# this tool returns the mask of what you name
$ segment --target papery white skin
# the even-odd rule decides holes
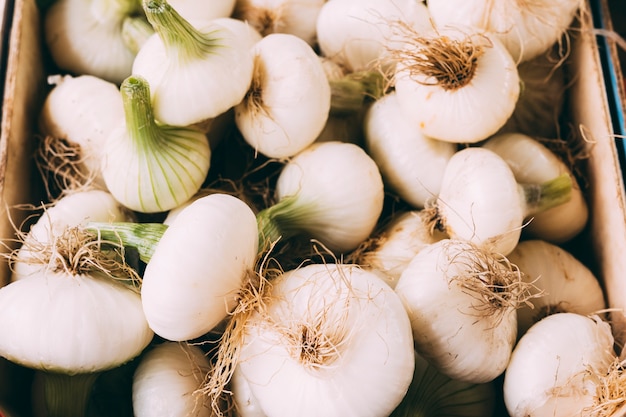
[[[86,189],[72,192],[64,195],[45,210],[29,230],[12,266],[11,280],[17,280],[30,276],[47,267],[47,261],[41,260],[36,248],[42,247],[63,233],[67,228],[85,225],[88,222],[111,222],[134,221],[134,215],[117,201],[109,192],[97,189]]]
[[[199,391],[206,375],[210,369],[209,360],[199,346],[184,343],[164,342],[150,349],[142,356],[133,376],[132,387],[132,396],[133,412],[135,417],[209,417],[214,416],[207,397]]]
[[[276,33],[267,35],[254,46],[255,68],[250,92],[242,102],[235,107],[235,122],[245,141],[257,151],[267,157],[281,159],[291,157],[313,143],[324,127],[328,118],[331,101],[331,90],[320,60],[310,45],[294,35]]]
[[[469,241],[503,255],[510,253],[519,241],[526,211],[523,193],[508,164],[497,154],[485,148],[471,147],[458,151],[449,161],[443,177],[441,188],[436,204],[439,215],[445,231],[450,237]]]
[[[492,381],[506,369],[516,339],[517,321],[515,305],[505,304],[497,308],[489,305],[489,301],[469,291],[461,285],[460,279],[490,271],[485,262],[485,254],[479,254],[475,247],[464,241],[443,239],[422,249],[405,268],[394,289],[403,302],[410,318],[417,351],[442,373],[454,379],[467,382],[482,383]]]
[[[254,28],[265,36],[274,33],[284,33],[296,36],[313,46],[316,42],[316,25],[320,9],[325,4],[326,0],[238,0],[234,15],[238,19],[249,22]]]
[[[267,417],[261,408],[259,402],[253,394],[249,383],[243,375],[240,367],[236,366],[234,370],[231,380],[232,397],[237,415],[240,417]]]
[[[150,85],[156,119],[163,123],[180,126],[186,126],[207,120],[223,113],[240,102],[248,90],[252,78],[253,64],[253,57],[250,47],[250,38],[243,35],[241,31],[233,30],[229,24],[224,24],[216,19],[197,29],[219,40],[219,45],[202,59],[183,60],[175,53],[169,54],[157,32],[148,39],[137,54],[132,67],[133,74],[142,75]]]
[[[382,63],[383,67],[388,66],[390,57],[387,52],[397,43],[403,43],[403,37],[397,33],[397,26],[405,24],[420,33],[426,33],[432,30],[428,9],[423,2],[412,0],[335,0],[326,2],[319,12],[316,29],[319,45],[322,55],[335,61],[350,71],[355,71],[371,69]]]
[[[114,368],[136,357],[152,341],[153,333],[149,328],[143,313],[139,294],[124,285],[98,275],[75,275],[67,273],[41,270],[39,274],[15,281],[0,289],[0,304],[3,310],[0,320],[0,356],[30,368],[71,374],[101,371]]]
[[[184,202],[198,190],[207,174],[209,167],[211,154],[207,142],[206,146],[201,145],[201,138],[193,134],[186,137],[191,142],[197,142],[192,145],[197,151],[184,154],[174,152],[170,147],[171,153],[164,152],[160,155],[149,152],[149,156],[145,158],[146,153],[137,153],[134,143],[128,139],[126,128],[122,127],[113,132],[108,141],[103,157],[103,177],[108,188],[118,201],[134,211],[146,213],[163,212],[176,207]],[[178,147],[184,149],[185,134],[181,134],[177,139]],[[183,166],[179,172],[175,169]],[[195,140],[191,139],[196,136]]]
[[[203,0],[168,0],[168,2],[183,18],[191,22],[206,22],[213,19],[224,18],[230,17],[232,14],[237,0],[213,0],[209,1]]]
[[[124,116],[123,102],[117,85],[98,77],[90,75],[75,76],[67,75],[58,75],[47,78],[52,88],[46,96],[38,118],[38,125],[42,134],[58,138],[63,138],[69,142],[80,146],[81,163],[85,168],[87,174],[93,176],[95,185],[105,186],[100,174],[101,150],[105,141],[115,127],[119,125]]]
[[[548,313],[563,312],[571,312],[585,315],[596,314],[605,309],[606,305],[602,288],[597,278],[591,270],[571,253],[557,245],[544,241],[535,239],[521,241],[507,257],[514,264],[524,273],[523,279],[528,282],[532,282],[534,287],[533,292],[541,295],[528,301],[534,306],[522,305],[518,310],[518,337],[522,336],[533,324],[543,317],[546,307],[550,308]]]
[[[306,214],[300,226],[313,237],[319,240],[329,248],[341,252],[348,251],[355,248],[372,233],[382,211],[384,199],[384,187],[381,175],[375,163],[359,146],[349,143],[332,141],[313,144],[290,160],[283,168],[276,182],[276,197],[278,201],[291,196],[296,197],[298,207],[302,207]]]
[[[533,1],[503,0],[429,0],[428,7],[434,21],[440,29],[448,26],[471,25],[492,32],[505,45],[516,62],[526,61],[535,57],[544,52],[560,39],[572,22],[581,3],[581,0],[537,0]]]
[[[271,297],[265,314],[255,314],[249,319],[238,364],[239,370],[264,413],[270,416],[334,416],[357,415],[361,417],[389,415],[404,397],[412,378],[414,366],[414,352],[409,321],[401,302],[391,288],[374,275],[354,265],[312,264],[285,273],[272,282]],[[338,351],[330,362],[316,363],[303,359],[300,342],[302,337],[307,337],[305,328],[320,332],[318,341],[324,343],[328,336]],[[289,333],[296,339],[288,338]]]
[[[236,305],[240,289],[245,282],[246,275],[253,268],[258,248],[258,230],[255,215],[247,204],[235,197],[224,194],[213,194],[196,200],[182,211],[165,231],[145,269],[141,292],[144,311],[151,328],[161,337],[174,341],[190,340],[202,336],[218,324]]]
[[[117,84],[130,75],[135,55],[125,44],[122,35],[121,27],[124,19],[132,14],[136,7],[131,0],[60,0],[52,3],[45,13],[44,18],[44,30],[45,42],[56,65],[66,71],[79,75],[92,75]]]
[[[435,139],[456,143],[476,143],[497,132],[506,122],[514,111],[520,92],[519,77],[516,65],[508,52],[501,43],[490,34],[442,29],[433,36],[461,40],[474,36],[471,42],[482,45],[484,53],[476,58],[476,67],[470,82],[454,89],[448,89],[433,77],[411,69],[413,59],[403,59],[398,62],[395,72],[395,89],[399,105],[404,115],[422,130],[423,134]]]
[[[610,325],[596,317],[592,318],[574,313],[558,313],[546,317],[532,326],[519,341],[514,350],[504,378],[503,392],[506,407],[510,417],[567,417],[589,415],[584,413],[585,408],[597,405],[597,390],[615,358]]]
[[[395,92],[391,92],[380,98],[368,109],[364,123],[365,145],[368,154],[375,160],[388,187],[404,200],[415,208],[424,208],[427,201],[431,200],[439,194],[444,171],[449,160],[457,149],[455,144],[429,138],[422,133],[417,125],[413,124],[403,115]]]
[[[509,164],[518,183],[539,183],[544,182],[563,174],[569,174],[572,180],[571,197],[567,202],[544,211],[534,214],[529,218],[530,222],[525,226],[524,231],[529,236],[549,241],[553,243],[564,243],[578,235],[586,226],[589,216],[588,204],[575,176],[563,161],[553,152],[539,141],[529,136],[518,133],[502,133],[491,138],[481,146],[496,152]]]
[[[428,219],[424,212],[416,210],[401,213],[394,216],[391,221],[378,233],[373,236],[374,246],[371,250],[366,250],[358,259],[357,263],[366,270],[370,270],[378,275],[394,289],[403,271],[413,258],[423,249],[433,243],[446,238],[445,234],[438,231],[431,231]]]

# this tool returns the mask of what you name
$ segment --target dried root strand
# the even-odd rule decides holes
[[[529,300],[542,296],[533,283],[525,281],[523,273],[503,255],[488,251],[468,242],[462,242],[466,248],[453,255],[450,259],[450,264],[461,265],[464,273],[460,274],[455,273],[448,276],[449,283],[459,285],[462,290],[473,297],[479,302],[472,306],[480,316],[487,315],[502,318],[507,310],[516,309],[524,305],[531,305]],[[450,244],[458,245],[458,242]]]
[[[271,280],[284,272],[278,267],[270,267],[275,261],[270,257],[271,249],[265,251],[258,261],[259,267],[254,271],[249,271],[246,283],[240,291],[237,305],[228,318],[224,330],[211,354],[214,356],[214,365],[197,392],[208,397],[213,413],[218,417],[234,414],[234,406],[231,393],[228,388],[238,362],[245,339],[246,327],[251,316],[267,309],[266,305],[269,300],[269,294],[271,290]]]
[[[61,191],[80,189],[90,186],[96,177],[94,173],[85,172],[84,165],[84,159],[79,145],[71,143],[64,139],[47,135],[39,139],[39,144],[36,150],[35,161],[38,170],[43,180],[45,189],[49,199],[54,200]]]
[[[486,47],[491,47],[491,43],[486,36],[479,34],[471,34],[457,40],[445,35],[426,36],[417,32],[405,24],[399,22],[395,24],[405,41],[401,46],[390,51],[392,58],[406,68],[411,76],[419,83],[438,86],[446,90],[453,91],[464,87],[473,79],[478,63],[479,58],[483,55]]]
[[[585,415],[601,417],[608,417],[614,415],[615,412],[626,404],[626,381],[625,362],[617,358],[611,364],[605,376],[597,376],[594,372],[590,371],[591,378],[597,378],[596,385],[597,389],[596,394],[596,405],[589,410],[584,411],[590,413]]]
[[[122,282],[138,292],[142,281],[137,271],[126,262],[125,250],[123,246],[114,242],[102,241],[93,234],[79,227],[67,227],[61,235],[53,236],[46,242],[40,242],[23,235],[23,243],[21,247],[25,249],[28,256],[21,258],[20,261],[35,265],[43,265],[52,271],[62,271],[72,275],[77,275],[93,273],[100,273],[116,281]],[[12,260],[15,261],[20,250],[12,252]]]

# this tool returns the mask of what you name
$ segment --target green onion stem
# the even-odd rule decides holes
[[[280,239],[283,240],[289,239],[307,230],[308,219],[311,219],[311,210],[310,206],[304,206],[299,203],[297,196],[291,196],[283,199],[271,206],[264,209],[257,214],[257,219],[259,231],[259,247],[264,248]]]
[[[71,375],[60,373],[41,371],[41,376],[43,380],[43,390],[46,409],[48,417],[85,417],[93,386],[100,373],[84,373]]]
[[[375,100],[383,95],[385,90],[383,77],[381,73],[374,71],[361,71],[348,74],[340,79],[334,80],[330,80],[331,92],[331,113],[335,115],[349,114],[361,110],[365,102],[368,98]]]
[[[160,129],[155,120],[151,102],[150,87],[147,81],[142,76],[132,75],[125,79],[120,87],[123,103],[128,136],[137,144],[138,149],[151,149],[150,143],[155,143],[159,141],[161,134]]]
[[[168,226],[161,223],[144,223],[122,222],[91,222],[86,225],[86,229],[91,232],[98,235],[101,241],[110,242],[114,244],[121,244],[125,247],[135,248],[139,255],[141,261],[148,263],[154,253],[156,247]]]
[[[194,27],[184,18],[165,0],[144,0],[143,7],[147,18],[150,23],[163,42],[168,53],[175,53],[178,60],[185,61],[189,59],[202,58],[211,52],[215,47],[219,45],[218,40],[209,33],[202,33]]]
[[[521,184],[526,202],[526,215],[536,214],[564,203],[568,201],[571,197],[573,183],[569,174],[565,173],[553,179],[540,184]]]

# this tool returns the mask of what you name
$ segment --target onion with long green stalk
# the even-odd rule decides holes
[[[626,401],[624,362],[616,356],[614,349],[614,340],[609,323],[602,321],[599,317],[564,312],[550,315],[533,325],[516,345],[504,377],[503,396],[506,408],[510,417],[563,417],[580,416],[611,417]]]
[[[439,195],[427,209],[431,211],[435,225],[452,238],[466,240],[492,251],[505,256],[512,251],[519,242],[524,224],[524,220],[532,215],[564,203],[571,198],[572,180],[570,174],[562,174],[548,180],[535,183],[518,183],[508,163],[496,153],[484,147],[468,147],[456,152],[449,160],[445,170]]]
[[[428,0],[428,7],[433,20],[437,27],[462,27],[473,26],[492,33],[504,44],[516,62],[523,62],[538,56],[559,41],[566,32],[574,19],[581,5],[581,0],[536,0],[530,1],[508,0]]]
[[[100,372],[118,367],[138,356],[152,340],[154,335],[143,312],[141,298],[137,287],[139,276],[124,260],[124,248],[109,245],[105,246],[92,234],[79,227],[69,227],[44,245],[27,248],[32,252],[36,250],[40,254],[31,262],[39,262],[41,266],[30,276],[11,282],[0,289],[0,356],[20,365],[37,371],[43,378],[45,406],[49,417],[84,417],[92,386]],[[22,245],[31,244],[27,239]]]
[[[201,337],[217,326],[237,305],[241,288],[247,285],[255,264],[259,247],[257,222],[254,213],[248,205],[236,197],[226,194],[216,193],[196,199],[179,213],[170,225],[133,223],[89,223],[85,227],[107,241],[117,242],[123,246],[136,248],[140,257],[146,264],[142,279],[141,298],[144,313],[151,329],[162,338],[172,341],[186,341]]]
[[[575,175],[561,157],[537,139],[521,133],[502,133],[488,139],[482,146],[496,153],[508,163],[517,181],[521,183],[541,183],[562,175],[568,175],[571,179],[572,184],[570,197],[566,202],[539,212],[533,213],[528,217],[523,233],[534,238],[546,240],[557,244],[566,242],[577,236],[587,224],[589,217],[589,208],[584,194]]]
[[[482,249],[465,240],[443,239],[424,248],[413,258],[403,271],[395,287],[396,292],[404,304],[410,319],[417,352],[427,360],[440,372],[453,379],[473,383],[484,383],[492,381],[504,372],[508,364],[516,340],[517,330],[517,309],[533,295],[529,292],[530,285],[522,279],[520,271],[503,256]]]
[[[518,337],[522,336],[532,325],[548,315],[563,312],[568,312],[586,315],[596,314],[600,315],[607,307],[603,290],[598,279],[593,272],[570,252],[554,244],[541,240],[534,239],[521,241],[507,257],[513,263],[523,272],[523,280],[533,284],[532,292],[538,295],[518,309]]]
[[[207,138],[201,129],[193,127],[181,127],[162,124],[155,120],[150,99],[150,86],[146,80],[139,76],[129,76],[122,84],[120,90],[122,94],[125,115],[124,120],[109,136],[102,151],[102,161],[101,172],[108,189],[120,203],[132,210],[145,213],[165,212],[183,203],[193,196],[201,187],[209,171],[211,151]]]
[[[468,28],[464,29],[438,28],[434,33],[424,34],[406,29],[406,42],[392,51],[396,61],[394,76],[395,90],[402,113],[427,136],[435,139],[457,143],[477,143],[497,132],[507,121],[513,113],[520,93],[519,75],[516,64],[507,50],[492,34]]]
[[[365,149],[378,165],[384,180],[389,190],[416,209],[424,208],[427,202],[431,200],[439,194],[444,172],[448,162],[457,149],[457,144],[433,139],[424,135],[416,124],[412,123],[403,115],[395,92],[391,92],[377,100],[370,106],[366,114],[364,122]]]
[[[232,392],[236,407],[244,416],[333,416],[356,415],[363,417],[389,415],[405,395],[412,378],[415,360],[410,325],[404,307],[393,290],[375,275],[354,265],[336,264],[311,264],[285,272],[274,279],[261,296],[261,301],[243,325],[239,354],[234,357],[237,390]],[[255,401],[252,407],[247,401]]]
[[[218,116],[239,103],[244,97],[252,81],[253,65],[253,56],[250,48],[249,37],[220,23],[219,19],[212,19],[197,28],[184,18],[165,0],[145,0],[142,5],[148,19],[156,33],[144,43],[133,62],[132,73],[146,79],[150,88],[155,118],[165,124],[184,126],[200,123]]]
[[[257,214],[261,246],[266,246],[279,240],[284,241],[297,236],[310,238],[318,240],[331,251],[346,252],[354,249],[372,233],[383,210],[384,196],[384,187],[381,175],[376,164],[363,149],[354,144],[334,141],[315,143],[293,157],[281,169],[275,186],[275,202]]]
[[[326,123],[331,105],[331,90],[320,60],[312,47],[299,37],[289,34],[276,33],[267,35],[253,46],[254,72],[250,89],[243,100],[235,106],[235,122],[245,141],[259,153],[270,158],[285,159],[301,151],[316,140]]]
[[[136,0],[59,0],[53,2],[46,10],[44,17],[44,30],[45,42],[55,64],[63,70],[78,75],[92,75],[114,83],[118,84],[131,74],[131,70],[136,54],[127,44],[122,29],[124,23],[130,19],[143,19],[141,7]]]

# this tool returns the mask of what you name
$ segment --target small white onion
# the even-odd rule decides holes
[[[596,314],[606,308],[603,290],[597,278],[589,268],[568,251],[554,244],[537,239],[521,241],[507,257],[514,264],[524,273],[524,280],[532,283],[534,287],[533,292],[541,295],[528,301],[534,306],[522,305],[518,310],[518,337],[520,337],[536,322],[547,315],[562,312],[571,312],[585,315]]]
[[[235,107],[235,122],[245,141],[257,151],[267,157],[281,159],[291,157],[313,143],[324,127],[329,115],[331,100],[331,90],[320,60],[311,46],[295,35],[274,33],[267,35],[255,44],[253,49],[255,66],[250,90],[242,102]]]
[[[443,374],[457,380],[475,383],[490,382],[503,373],[507,366],[516,339],[517,329],[516,307],[524,297],[524,285],[520,283],[519,274],[499,256],[486,252],[467,242],[448,239],[443,239],[422,249],[405,268],[394,289],[403,302],[410,318],[417,352]]]
[[[415,208],[424,208],[427,202],[436,197],[439,193],[444,171],[449,160],[456,151],[456,144],[432,139],[424,135],[419,128],[403,115],[395,92],[391,92],[378,99],[367,111],[364,123],[365,143],[366,150],[378,165],[384,180],[390,190],[394,191],[398,196]]]
[[[244,285],[246,276],[253,267],[256,260],[258,245],[258,232],[255,216],[249,206],[237,198],[226,194],[211,194],[194,201],[180,212],[161,237],[145,269],[141,291],[144,312],[150,326],[159,336],[172,341],[181,341],[195,339],[207,333],[223,320],[237,304],[240,289]]]
[[[392,61],[389,51],[394,44],[403,42],[402,36],[397,32],[397,28],[405,24],[422,34],[432,29],[427,7],[422,1],[410,0],[333,0],[326,2],[319,12],[316,28],[319,46],[322,55],[337,62],[351,72],[376,68],[380,65],[388,67]]]
[[[508,0],[428,0],[428,7],[434,21],[438,27],[471,25],[494,33],[506,46],[516,62],[526,61],[535,57],[548,49],[559,40],[573,20],[578,9],[581,4],[581,0],[538,0],[530,1]]]
[[[352,415],[362,417],[388,416],[400,402],[406,393],[412,378],[415,360],[410,325],[402,304],[393,290],[373,274],[362,270],[356,266],[333,264],[311,264],[285,273],[273,281],[265,310],[252,315],[245,327],[246,332],[240,358],[237,365],[252,394],[265,414],[272,417],[286,416],[325,417]]]
[[[204,396],[199,390],[205,378],[211,367],[208,359],[199,346],[184,343],[164,342],[150,349],[142,356],[133,376],[132,389],[132,396],[133,412],[135,417],[210,417],[214,415],[208,403],[208,397]]]
[[[503,392],[505,405],[511,417],[566,417],[601,414],[585,414],[598,404],[597,390],[615,359],[613,348],[614,341],[609,324],[596,317],[592,318],[574,313],[558,313],[546,317],[532,326],[519,341],[514,350],[504,378]]]

